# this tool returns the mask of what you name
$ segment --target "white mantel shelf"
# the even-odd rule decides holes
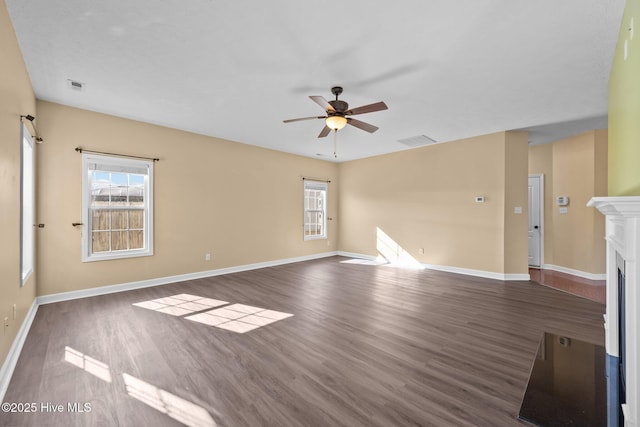
[[[629,197],[594,197],[588,202],[587,206],[596,208],[605,215],[610,215],[626,217],[640,217],[640,196],[633,196]]]
[[[619,259],[624,260],[625,283],[625,335],[626,349],[625,353],[626,367],[626,391],[627,403],[622,408],[625,415],[624,427],[640,427],[640,326],[640,252],[640,196],[628,197],[593,197],[586,206],[597,208],[606,217],[607,265],[607,276],[605,328],[605,337],[607,354],[614,357],[619,357],[619,339],[618,310],[619,306],[618,289],[618,277]]]

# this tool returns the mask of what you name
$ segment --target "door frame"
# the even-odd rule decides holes
[[[529,174],[527,178],[539,178],[540,182],[539,201],[540,216],[539,214],[540,222],[539,228],[540,232],[540,264],[539,268],[543,269],[545,264],[544,255],[544,245],[545,241],[544,237],[545,233],[545,219],[544,190],[544,174]],[[531,208],[529,205],[528,207],[529,211]]]

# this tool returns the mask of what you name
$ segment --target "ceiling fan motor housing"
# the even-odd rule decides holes
[[[341,113],[345,113],[348,109],[348,103],[344,101],[340,100],[331,100],[333,101],[328,101],[330,105],[334,108],[336,112]],[[327,112],[330,113],[332,112]]]

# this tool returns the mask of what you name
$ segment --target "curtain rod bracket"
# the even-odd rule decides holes
[[[35,117],[29,114],[25,115],[20,115],[21,122],[24,118],[25,119],[30,122],[34,132],[33,136],[36,142],[36,143],[40,143],[44,142],[43,138],[40,135],[34,123]]]

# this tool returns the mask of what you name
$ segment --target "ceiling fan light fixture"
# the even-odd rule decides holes
[[[336,131],[341,129],[345,127],[347,123],[347,119],[345,117],[341,116],[333,115],[335,116],[331,116],[327,117],[325,121],[327,126],[328,127]]]

